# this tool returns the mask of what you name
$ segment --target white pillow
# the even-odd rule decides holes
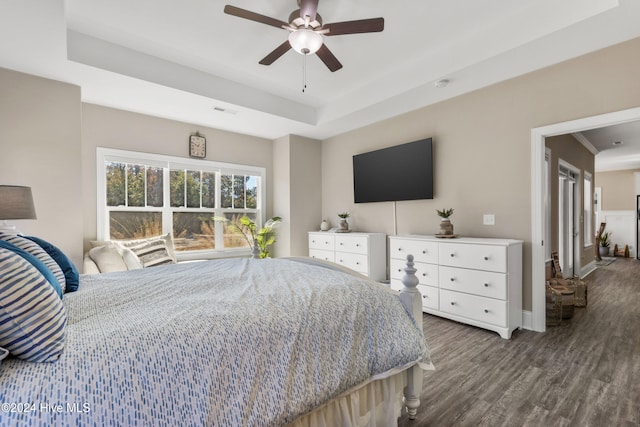
[[[124,249],[113,243],[105,245],[96,247],[89,251],[89,256],[95,263],[98,267],[101,273],[124,271],[130,270],[123,255]],[[130,261],[131,255],[135,256],[132,252],[128,257]]]

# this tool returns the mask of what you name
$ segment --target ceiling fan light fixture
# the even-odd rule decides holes
[[[314,31],[303,28],[291,32],[288,38],[289,42],[294,50],[299,53],[305,55],[313,54],[317,52],[323,44],[323,39],[322,35]]]

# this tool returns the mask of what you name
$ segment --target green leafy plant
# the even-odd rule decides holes
[[[339,212],[337,215],[339,218],[344,219],[348,218],[350,216],[349,212],[345,211],[346,212]]]
[[[245,215],[238,219],[238,223],[229,220],[223,217],[215,217],[214,220],[218,221],[222,221],[238,231],[244,236],[252,250],[256,244],[260,251],[260,259],[268,258],[270,254],[269,249],[276,241],[276,229],[283,219],[277,216],[273,217],[266,221],[263,227],[258,230],[256,222]]]
[[[449,217],[454,213],[454,209],[452,208],[448,209],[436,210],[437,214],[442,218],[446,218],[445,219]]]
[[[611,233],[607,231],[606,231],[602,233],[600,239],[600,246],[603,247],[610,247],[610,237]]]

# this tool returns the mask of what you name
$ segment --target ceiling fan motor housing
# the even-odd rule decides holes
[[[305,28],[305,21],[300,15],[300,11],[299,9],[292,12],[289,16],[289,22],[292,27],[297,28]],[[316,13],[316,19],[308,23],[308,28],[315,30],[319,29],[322,25],[322,19],[320,14]]]

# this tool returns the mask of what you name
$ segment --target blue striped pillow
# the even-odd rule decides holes
[[[4,240],[26,251],[37,258],[44,263],[57,279],[63,294],[66,290],[66,280],[63,271],[53,258],[43,249],[36,243],[19,235],[12,234],[4,232],[0,232],[0,239]]]
[[[64,348],[66,333],[66,314],[63,303],[43,275],[32,265],[17,254],[7,249],[0,248],[0,347],[6,348],[15,356],[21,359],[34,362],[54,362],[59,358]]]
[[[47,280],[54,289],[60,298],[62,298],[62,290],[59,283],[57,279],[44,263],[34,256],[22,249],[4,240],[0,240],[0,248],[6,249],[11,251],[19,255],[35,267]]]

